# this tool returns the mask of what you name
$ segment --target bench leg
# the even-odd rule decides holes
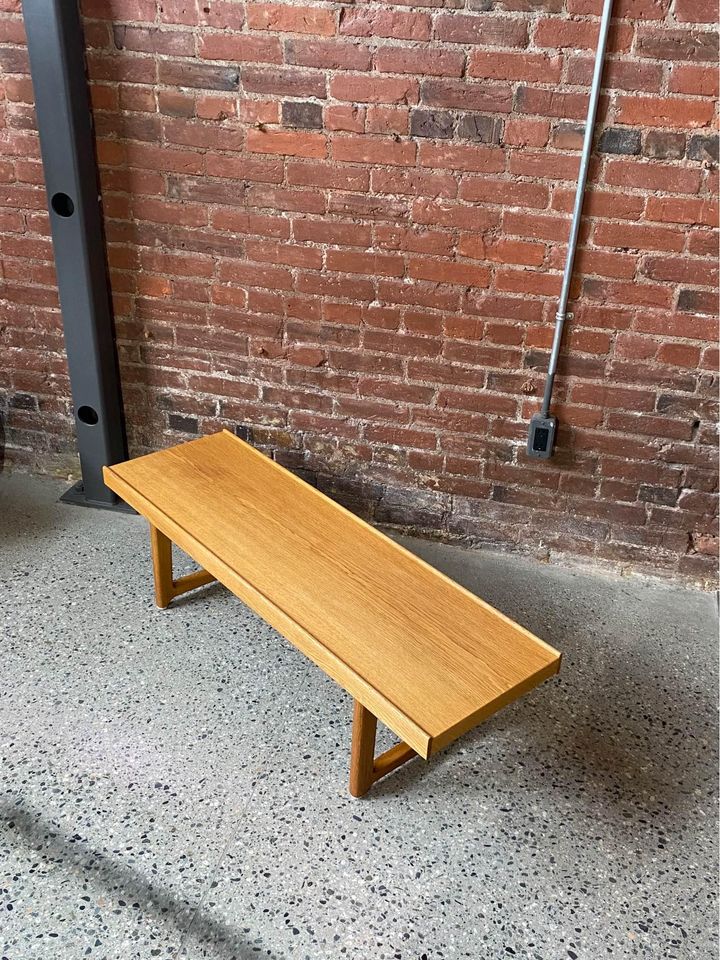
[[[375,749],[377,718],[359,702],[355,701],[354,706],[349,789],[352,796],[361,797],[366,794],[375,782],[409,760],[417,756],[416,752],[406,744],[401,742],[376,758]]]
[[[176,579],[172,577],[172,544],[168,537],[151,524],[150,531],[151,552],[153,567],[156,605],[162,609],[167,608],[172,599],[189,591],[216,581],[216,578],[203,569]]]

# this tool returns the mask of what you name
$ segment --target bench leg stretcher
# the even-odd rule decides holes
[[[410,746],[402,742],[377,757],[375,753],[377,718],[358,701],[354,702],[350,773],[350,793],[355,797],[363,797],[374,783],[418,755]],[[162,609],[167,608],[173,599],[192,590],[216,581],[214,576],[202,569],[177,579],[173,579],[172,564],[172,541],[157,528],[150,523],[150,537],[156,605]]]
[[[154,526],[150,524],[150,537],[154,579],[156,605],[162,609],[167,608],[171,600],[187,592],[216,581],[216,578],[203,569],[173,580],[172,567],[172,542]]]
[[[354,706],[350,772],[350,793],[355,797],[361,797],[366,794],[374,783],[400,766],[418,755],[410,746],[402,742],[375,758],[375,750],[377,719],[370,711],[356,700]]]

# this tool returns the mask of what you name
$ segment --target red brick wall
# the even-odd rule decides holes
[[[369,517],[453,536],[661,567],[699,578],[714,572],[716,464],[716,140],[713,135],[716,78],[715,0],[617,0],[592,183],[574,286],[574,309],[557,383],[558,451],[552,462],[527,462],[524,451],[528,418],[539,406],[562,267],[601,0],[412,0],[392,2],[243,3],[212,0],[84,0],[84,14],[128,426],[134,454],[228,425]],[[0,0],[0,65],[3,71],[0,132],[1,374],[7,458],[42,470],[65,464],[73,447],[68,389],[19,0]]]

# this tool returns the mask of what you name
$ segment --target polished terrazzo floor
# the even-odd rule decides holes
[[[425,764],[417,760],[381,783],[363,801],[352,800],[346,790],[351,704],[345,693],[228,593],[214,585],[162,612],[154,608],[144,521],[136,517],[57,504],[63,484],[16,474],[0,477],[0,954],[6,960],[146,960],[150,958],[318,960],[456,960],[651,958],[659,960],[708,960],[717,956],[716,725],[717,618],[714,596],[653,581],[550,566],[511,556],[405,541],[419,553],[564,651],[562,674]]]

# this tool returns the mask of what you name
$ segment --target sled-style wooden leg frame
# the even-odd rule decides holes
[[[216,581],[216,577],[202,569],[176,579],[172,576],[172,542],[154,526],[150,524],[150,536],[156,603],[159,608],[167,608],[171,600],[185,593]]]
[[[350,773],[350,793],[355,797],[364,797],[374,783],[418,755],[411,747],[402,742],[377,757],[375,753],[377,718],[358,701],[354,702]],[[173,580],[172,571],[172,543],[156,526],[150,525],[150,536],[156,603],[159,608],[167,608],[173,599],[196,588],[215,582],[216,578],[203,569]]]
[[[400,766],[418,755],[410,746],[402,742],[375,758],[375,750],[377,718],[359,702],[355,700],[354,707],[350,771],[350,793],[355,797],[361,797],[366,794],[374,783]]]

